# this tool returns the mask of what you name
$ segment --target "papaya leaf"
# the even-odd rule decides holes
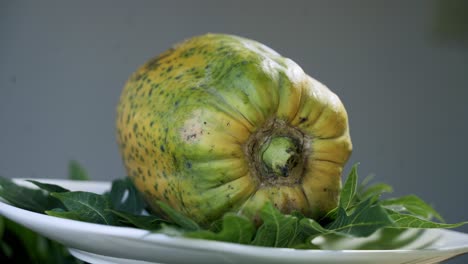
[[[393,188],[390,185],[382,183],[377,183],[362,189],[362,191],[358,193],[358,197],[362,200],[366,200],[370,198],[375,201],[377,201],[383,193],[389,193],[393,192]]]
[[[316,221],[312,219],[308,218],[305,218],[300,220],[300,225],[302,229],[302,232],[308,237],[312,238],[321,235],[329,234],[330,233],[334,233],[334,231],[323,227]]]
[[[76,264],[83,263],[69,254],[68,250],[62,245],[57,242],[50,240],[19,224],[11,220],[5,219],[5,232],[4,236],[0,241],[0,259],[5,260],[1,263],[49,263]]]
[[[416,216],[429,220],[433,217],[442,222],[444,221],[440,214],[428,204],[418,197],[414,195],[409,195],[401,197],[383,200],[381,203],[384,208],[390,209],[397,212],[408,212]]]
[[[46,192],[42,190],[29,188],[18,185],[9,179],[0,177],[0,197],[1,197],[14,206],[27,210],[39,213],[44,213],[44,211],[59,207],[63,207],[59,200],[51,196]]]
[[[2,238],[5,230],[5,221],[3,216],[0,216],[0,242]]]
[[[279,212],[272,204],[268,202],[262,208],[260,211],[260,216],[263,222],[263,223],[258,229],[255,237],[252,243],[254,245],[260,246],[279,247],[287,247],[297,242],[297,238],[300,233],[300,228],[298,218],[294,216],[290,215],[285,215]]]
[[[355,200],[355,196],[357,191],[357,183],[358,179],[357,168],[358,164],[355,164],[352,168],[352,169],[348,176],[340,195],[339,206],[346,210],[352,206],[352,205]]]
[[[338,210],[337,217],[334,222],[328,225],[326,228],[340,233],[360,237],[368,236],[383,227],[387,227],[393,224],[385,209],[381,207],[378,203],[372,203],[371,199],[362,202],[357,205],[352,214],[348,215],[344,209],[340,207]]]
[[[33,180],[27,180],[43,190],[44,190],[50,193],[55,192],[59,193],[64,192],[68,192],[70,191],[60,186],[53,184],[43,183]]]
[[[187,232],[185,229],[171,225],[163,223],[161,223],[161,228],[157,230],[157,233],[164,234],[169,236],[173,236],[177,237],[178,236],[182,236]]]
[[[335,207],[335,208],[331,210],[324,216],[318,222],[325,223],[335,220],[337,216],[338,208],[340,207]]]
[[[68,219],[80,221],[86,221],[86,219],[82,218],[80,213],[79,213],[75,211],[66,211],[61,208],[56,208],[54,209],[45,211],[46,214],[52,216]]]
[[[68,173],[69,179],[74,180],[78,180],[85,181],[90,179],[87,172],[81,164],[74,160],[71,160],[68,165]]]
[[[253,222],[242,216],[237,215],[233,213],[226,213],[223,218],[222,223],[222,229],[217,233],[207,230],[203,230],[192,232],[186,233],[185,236],[192,238],[196,238],[230,242],[242,244],[248,244],[251,242],[252,238],[255,233],[255,228]]]
[[[391,210],[387,210],[389,217],[393,220],[395,228],[453,228],[468,224],[468,221],[451,224],[433,222],[429,220],[423,219],[416,216],[402,213]]]
[[[305,219],[301,219],[299,223],[301,227],[302,237],[304,238],[302,244],[298,244],[293,248],[304,249],[320,249],[319,246],[312,243],[313,239],[319,236],[325,236],[330,234],[334,234],[337,236],[347,236],[347,235],[328,229],[324,227],[318,222],[312,219],[308,218],[303,218]]]
[[[312,238],[309,233],[305,231],[303,226],[301,225],[301,221],[309,219],[310,220],[312,220],[303,215],[301,212],[295,211],[291,213],[292,216],[297,218],[297,221],[298,229],[293,239],[289,242],[288,247],[292,248],[303,249],[313,249],[317,247],[311,243],[312,239]]]
[[[209,228],[209,230],[216,233],[221,231],[223,226],[223,218],[219,218],[221,219],[218,219],[212,222]]]
[[[151,215],[137,215],[126,212],[127,211],[107,210],[109,211],[116,215],[121,223],[125,224],[139,228],[149,230],[156,230],[161,227],[161,223],[163,223],[167,222],[167,221],[159,217],[158,217]]]
[[[174,209],[165,203],[157,200],[157,204],[170,220],[177,225],[188,231],[193,231],[200,230],[200,228],[198,224],[194,221],[193,220]]]
[[[144,209],[146,205],[141,194],[137,190],[129,178],[113,180],[110,193],[108,195],[110,201],[113,209],[120,211],[126,212],[132,214],[141,214]]]
[[[358,186],[358,193],[362,193],[362,192],[370,183],[375,178],[375,174],[367,174],[369,175],[365,176],[363,180],[362,179]]]
[[[100,224],[111,225],[118,225],[118,222],[115,217],[111,212],[107,211],[107,209],[111,209],[109,201],[102,196],[97,194],[88,192],[76,191],[77,192],[55,193],[51,193],[52,196],[55,197],[61,201],[69,212],[68,215],[71,215],[79,214],[82,220],[83,221]],[[61,212],[62,217],[66,215],[64,212]]]

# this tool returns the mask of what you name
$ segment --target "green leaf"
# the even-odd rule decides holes
[[[133,226],[139,228],[149,230],[156,230],[160,228],[161,227],[161,223],[167,222],[167,221],[159,217],[151,215],[137,215],[129,213],[125,211],[109,210],[111,212],[116,215],[119,219],[119,221],[125,224]]]
[[[360,192],[369,185],[370,182],[375,178],[375,174],[367,174],[369,175],[365,176],[363,180],[359,183],[358,188],[358,193]]]
[[[337,216],[337,214],[339,207],[335,207],[335,208],[331,210],[324,216],[320,219],[319,220],[320,223],[328,223],[335,220]]]
[[[73,160],[71,162],[70,160],[68,167],[69,179],[74,180],[80,180],[85,181],[90,179],[87,172],[86,171],[77,161]]]
[[[358,164],[355,164],[352,168],[351,172],[348,176],[340,195],[340,197],[339,206],[346,210],[351,207],[355,199],[355,197],[357,189],[357,180],[358,182],[357,168]]]
[[[158,205],[171,221],[184,229],[188,231],[193,231],[200,230],[200,228],[198,224],[188,217],[179,212],[171,207],[165,203],[160,201],[156,201]]]
[[[157,233],[164,234],[170,236],[182,236],[188,231],[181,228],[175,226],[162,223],[161,224],[161,228],[157,230]]]
[[[109,194],[109,198],[112,206],[114,210],[120,211],[127,212],[131,214],[141,214],[144,209],[146,205],[141,194],[137,190],[129,178],[125,178],[123,179],[113,180],[111,190]]]
[[[468,224],[468,221],[451,224],[443,223],[431,222],[433,221],[423,219],[413,215],[405,214],[391,210],[388,210],[388,214],[393,221],[396,228],[453,228]]]
[[[295,246],[295,248],[308,249],[320,249],[319,245],[311,244],[313,239],[319,236],[325,236],[331,234],[335,235],[337,237],[344,237],[348,236],[348,235],[328,229],[324,227],[318,222],[312,219],[306,218],[300,220],[299,225],[300,223],[302,235],[305,239],[303,239],[303,243]]]
[[[10,260],[13,254],[13,250],[11,246],[3,240],[0,240],[0,250],[3,256],[4,256]]]
[[[16,253],[21,253],[22,262],[27,260],[25,259],[29,259],[29,262],[39,263],[47,257],[41,249],[40,245],[44,243],[44,238],[32,231],[15,222],[11,221],[7,221],[7,225],[6,228],[9,233],[14,236],[15,243],[12,243],[13,248],[10,248],[13,252],[12,256]],[[17,252],[19,247],[22,252]],[[3,239],[7,242],[8,237]]]
[[[65,206],[68,211],[79,215],[83,221],[100,224],[111,225],[118,225],[118,222],[115,217],[111,212],[107,211],[107,209],[111,209],[110,204],[107,199],[100,195],[94,193],[77,191],[78,192],[55,193],[51,193],[52,196],[58,198]],[[62,213],[62,217],[66,215]]]
[[[81,214],[75,211],[66,211],[61,208],[56,208],[54,209],[45,211],[46,214],[52,216],[68,219],[80,221],[87,221],[81,217]]]
[[[287,247],[297,242],[297,237],[300,233],[300,228],[298,218],[294,216],[281,214],[272,204],[268,202],[262,208],[260,211],[260,216],[263,222],[263,223],[259,228],[252,244],[257,246],[280,247]]]
[[[302,229],[302,232],[308,237],[312,238],[321,235],[332,233],[335,231],[327,229],[323,227],[316,221],[312,219],[308,218],[305,218],[300,220],[300,225]]]
[[[5,229],[5,220],[3,216],[0,216],[0,242],[1,240],[1,239],[3,236]]]
[[[209,230],[216,233],[221,231],[223,226],[223,218],[219,218],[221,219],[218,219],[212,222],[209,228]]]
[[[205,239],[221,241],[237,243],[244,244],[248,244],[250,243],[255,232],[255,228],[253,222],[246,218],[232,213],[228,213],[223,216],[222,228],[220,232],[216,233],[211,231],[205,230],[198,231],[192,232],[185,234],[187,237]]]
[[[377,230],[383,227],[391,226],[393,223],[389,217],[385,209],[384,209],[377,203],[372,203],[371,198],[358,204],[352,214],[348,215],[344,209],[340,207],[338,211],[337,219],[325,228],[345,234],[360,237],[369,236]]]
[[[34,184],[43,190],[44,190],[50,193],[55,192],[59,193],[62,192],[68,192],[70,191],[60,186],[53,184],[43,183],[33,180],[26,180]]]
[[[7,263],[61,263],[65,264],[69,263],[73,263],[77,264],[82,262],[72,257],[64,246],[58,243],[48,239],[10,220],[5,219],[5,234],[0,243],[1,249],[7,258],[8,258]],[[0,253],[0,259],[2,259],[1,252]]]
[[[440,214],[434,209],[417,196],[413,195],[409,195],[401,197],[383,200],[381,203],[385,208],[390,209],[394,211],[401,212],[408,212],[416,216],[429,220],[434,217],[440,221],[444,222],[444,221]]]
[[[11,180],[6,178],[0,177],[0,196],[14,206],[23,209],[31,211],[40,213],[44,213],[44,211],[64,206],[58,200],[53,197],[49,196],[45,191],[38,189],[33,189],[17,185]]]
[[[374,200],[374,201],[378,200],[380,196],[384,193],[389,193],[393,192],[393,188],[390,185],[382,183],[377,183],[365,188],[360,192],[358,193],[358,197],[362,200],[366,200],[370,198]]]

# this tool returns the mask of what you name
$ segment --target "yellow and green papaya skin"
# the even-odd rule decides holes
[[[163,201],[203,225],[208,225],[227,212],[237,212],[253,219],[258,219],[258,211],[268,200],[284,213],[299,211],[312,218],[319,218],[336,206],[339,198],[342,170],[352,150],[346,110],[338,97],[325,86],[307,75],[296,63],[258,42],[237,36],[217,34],[208,34],[188,39],[144,64],[130,77],[123,90],[117,112],[117,139],[128,175],[144,196],[153,210],[158,211],[156,201]]]

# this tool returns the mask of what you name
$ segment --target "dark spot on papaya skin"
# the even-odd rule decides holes
[[[192,163],[188,161],[186,163],[186,167],[189,169],[193,168],[192,167]]]
[[[162,144],[160,147],[160,150],[163,152],[165,152],[165,148]]]
[[[309,119],[306,117],[300,117],[299,122],[299,124],[301,124],[307,121]]]
[[[169,66],[166,70],[167,73],[171,72],[173,68],[172,64],[171,66]]]
[[[281,170],[281,174],[283,177],[287,177],[288,176],[289,168],[286,166],[279,166],[280,172]]]
[[[147,68],[149,70],[156,70],[161,64],[160,65],[159,60],[158,58],[154,58],[156,59],[152,59],[149,63],[148,61]]]
[[[186,137],[186,139],[187,141],[191,139],[195,139],[197,136],[197,134],[195,133],[193,134],[191,134]]]

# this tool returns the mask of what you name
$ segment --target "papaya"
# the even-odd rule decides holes
[[[298,211],[311,218],[319,218],[337,206],[341,187],[341,172],[352,151],[347,113],[339,97],[323,84],[308,75],[292,60],[282,56],[271,48],[254,40],[228,34],[205,34],[187,39],[146,62],[130,76],[124,87],[117,107],[116,138],[127,174],[148,203],[152,211],[161,212],[157,202],[161,201],[193,219],[202,226],[207,226],[227,212],[234,212],[258,221],[260,208],[268,201],[284,213]]]

